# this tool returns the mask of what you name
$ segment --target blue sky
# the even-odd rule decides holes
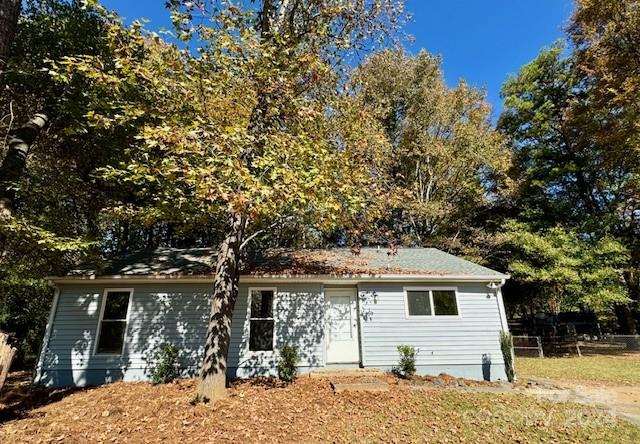
[[[566,25],[573,8],[572,0],[406,0],[407,7],[414,17],[405,30],[416,39],[413,43],[406,45],[410,52],[416,53],[422,48],[442,56],[445,75],[448,84],[455,85],[461,77],[472,85],[487,89],[489,102],[494,106],[494,119],[501,111],[500,87],[509,74],[516,73],[522,65],[534,58],[541,48],[563,36],[562,28]],[[152,29],[170,28],[169,13],[164,9],[162,0],[103,0],[103,4],[110,9],[114,9],[129,20],[143,18],[150,20],[148,27]]]

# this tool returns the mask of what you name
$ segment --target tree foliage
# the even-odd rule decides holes
[[[583,239],[575,233],[558,226],[540,231],[535,231],[526,224],[511,221],[506,224],[503,236],[512,256],[509,262],[509,271],[514,278],[536,288],[537,297],[541,299],[549,312],[556,314],[562,311],[571,311],[577,308],[601,313],[611,310],[615,304],[628,302],[627,292],[621,277],[621,271],[628,257],[626,248],[614,239],[606,236],[595,242]]]
[[[583,248],[565,238],[562,244],[575,246],[565,252],[567,261],[578,260],[577,253],[583,254],[582,262],[589,263],[592,259],[589,255],[603,247],[602,242],[616,241],[626,246],[625,250],[613,249],[612,253],[618,253],[617,279],[604,279],[610,290],[601,292],[603,306],[610,306],[612,301],[624,302],[618,284],[624,278],[627,284],[626,292],[634,299],[634,278],[637,274],[637,251],[638,210],[635,192],[637,185],[637,170],[632,157],[622,159],[611,154],[622,147],[608,144],[600,138],[601,114],[593,99],[596,88],[579,68],[577,55],[563,56],[564,47],[560,42],[542,51],[536,59],[524,66],[518,74],[506,82],[502,91],[505,102],[505,109],[498,124],[502,132],[510,138],[514,155],[514,168],[512,172],[516,185],[510,204],[510,214],[526,224],[532,237],[545,236],[545,232],[563,229],[585,242]],[[566,280],[561,284],[564,290],[573,294],[574,308],[584,306],[596,307],[596,303],[583,304],[583,291]],[[535,293],[548,292],[548,298],[559,297],[557,292],[539,284]],[[575,275],[585,283],[591,282],[582,275]],[[530,267],[539,267],[539,262],[530,262]],[[508,258],[510,268],[515,264]]]
[[[371,107],[376,117],[385,130],[392,147],[388,152],[384,166],[388,181],[397,197],[389,206],[383,222],[383,229],[395,234],[407,244],[448,246],[460,236],[466,237],[473,223],[472,218],[489,203],[489,194],[507,185],[505,180],[510,161],[508,149],[501,135],[495,131],[490,119],[490,108],[485,99],[485,93],[469,86],[462,81],[453,89],[445,84],[439,59],[424,51],[414,57],[402,51],[387,50],[371,56],[353,75],[351,84],[361,101]]]
[[[344,216],[353,218],[375,191],[376,182],[370,179],[375,164],[364,165],[364,160],[375,161],[379,148],[385,141],[366,111],[351,104],[348,96],[338,94],[338,74],[330,66],[339,49],[325,50],[322,41],[330,36],[314,36],[310,46],[261,38],[255,30],[255,16],[249,11],[238,11],[231,8],[212,12],[225,28],[213,28],[199,29],[200,49],[189,52],[165,43],[157,36],[144,33],[137,25],[125,31],[117,20],[111,25],[113,62],[105,66],[90,57],[69,57],[54,67],[56,79],[65,84],[80,77],[102,93],[90,105],[85,124],[102,129],[121,127],[135,128],[136,137],[128,142],[125,162],[110,165],[102,170],[102,177],[109,182],[131,184],[140,203],[122,202],[112,209],[119,217],[138,217],[150,224],[162,220],[179,221],[190,226],[224,218],[227,213],[243,213],[248,225],[256,227],[291,216],[322,226],[334,226]],[[310,33],[321,32],[315,23]]]
[[[640,128],[637,123],[640,116],[640,61],[637,50],[640,45],[640,6],[636,0],[577,0],[577,7],[568,30],[569,36],[576,45],[576,52],[580,71],[593,86],[592,91],[593,108],[598,112],[602,126],[597,135],[602,142],[613,146],[611,155],[620,160],[631,155],[635,162],[640,161]]]

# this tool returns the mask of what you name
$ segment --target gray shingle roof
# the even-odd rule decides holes
[[[457,257],[434,248],[398,248],[396,255],[389,255],[387,248],[362,248],[359,255],[353,255],[348,247],[324,250],[268,250],[253,258],[245,265],[243,274],[257,275],[386,275],[396,274],[409,275],[418,275],[482,277],[493,277],[500,279],[508,276],[496,271]],[[208,275],[214,272],[216,250],[212,248],[191,248],[185,249],[159,248],[155,250],[129,256],[117,261],[113,261],[97,268],[86,268],[75,270],[70,275],[93,276],[108,276],[112,275],[135,276],[160,275]]]
[[[106,262],[100,266],[85,266],[70,272],[69,275],[110,276],[114,275],[133,276],[158,275],[196,275],[211,274],[215,266],[215,257],[217,252],[216,248],[189,248],[183,249],[163,247],[154,250],[138,252],[119,259]]]

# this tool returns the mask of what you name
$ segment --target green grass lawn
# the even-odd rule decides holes
[[[618,384],[640,384],[640,355],[636,356],[595,356],[548,358],[516,358],[516,372],[519,378],[536,377],[575,381],[587,381]]]

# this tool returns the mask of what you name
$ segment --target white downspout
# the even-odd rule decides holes
[[[500,318],[501,330],[508,333],[509,331],[508,322],[501,289],[505,282],[504,278],[499,284],[490,283],[491,287],[495,288],[497,302]],[[512,347],[511,352],[511,358],[513,363],[514,375],[514,382],[517,381],[517,376],[515,373],[515,357],[514,350]]]
[[[504,305],[501,289],[505,282],[505,280],[502,280],[499,285],[497,285],[495,289],[496,291],[496,296],[501,323],[501,327],[502,331],[509,332],[508,322]]]

